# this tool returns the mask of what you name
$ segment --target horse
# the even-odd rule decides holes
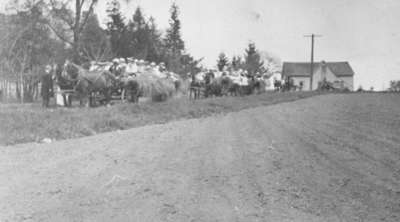
[[[134,103],[138,103],[140,95],[141,95],[141,91],[139,82],[134,77],[130,76],[126,77],[124,77],[120,80],[122,88],[121,98],[124,102],[125,99],[130,102]]]
[[[111,72],[107,71],[88,71],[77,65],[67,61],[64,66],[64,70],[62,76],[70,81],[76,82],[74,89],[80,101],[80,105],[91,106],[93,105],[93,98],[96,93],[101,93],[104,97],[104,103],[108,104],[111,99],[111,93],[112,89],[116,84],[117,80],[115,76]]]
[[[251,83],[253,90],[252,88],[252,93],[259,94],[265,92],[265,87],[266,83],[265,82],[262,78],[263,77],[258,77],[256,78],[252,78]]]
[[[215,96],[215,97],[219,97],[227,94],[228,84],[227,80],[225,80],[221,77],[217,77],[217,78],[212,79],[210,83],[205,86],[205,92],[206,97]]]
[[[282,81],[276,79],[275,78],[273,82],[274,88],[274,90],[277,91],[281,91],[282,87]]]
[[[239,84],[233,81],[232,81],[229,86],[228,91],[229,95],[233,96],[237,96],[241,95],[241,88]]]
[[[190,74],[191,78],[190,86],[189,97],[191,99],[193,94],[193,99],[199,99],[200,97],[201,90],[204,85],[204,80],[205,74],[202,72],[195,74]]]
[[[55,70],[54,77],[55,82],[61,91],[72,91],[74,88],[74,81],[70,81],[70,80],[62,76],[63,69],[63,65],[59,64],[57,64]],[[63,100],[63,104],[68,107],[70,107],[72,104],[72,99],[70,94],[62,93]]]

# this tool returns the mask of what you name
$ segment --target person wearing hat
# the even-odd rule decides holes
[[[45,73],[41,76],[41,87],[42,105],[44,107],[49,107],[49,103],[50,99],[53,95],[53,83],[52,68],[50,65],[46,65],[45,69]]]
[[[133,58],[128,58],[128,64],[126,68],[126,73],[129,75],[136,75],[137,72],[138,74],[138,67],[136,61],[138,61],[133,59]]]
[[[138,69],[139,74],[140,73],[144,73],[145,71],[145,65],[144,60],[139,60],[137,61]]]
[[[166,71],[166,67],[164,62],[161,62],[159,65],[159,71],[161,72],[165,72]]]
[[[110,72],[117,77],[121,74],[121,70],[119,64],[119,62],[120,60],[116,58],[114,60],[113,58],[113,63],[109,69]]]

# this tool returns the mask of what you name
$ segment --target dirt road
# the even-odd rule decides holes
[[[400,221],[400,99],[399,95],[326,95],[284,104],[246,110],[222,116],[175,122],[163,125],[155,125],[80,139],[56,142],[51,144],[29,144],[0,148],[0,221],[197,221],[387,221]]]

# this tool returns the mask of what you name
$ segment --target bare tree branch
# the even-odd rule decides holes
[[[81,49],[84,54],[83,56],[88,60],[93,60],[93,57],[89,51],[91,51],[86,48],[88,47],[82,47]]]
[[[94,5],[96,4],[98,0],[92,0],[91,5],[90,3],[89,9],[86,15],[83,20],[83,21],[80,26],[79,31],[80,32],[82,31],[86,24],[88,20],[88,19],[92,13],[94,9]],[[84,2],[84,0],[81,1]]]
[[[82,8],[84,4],[85,0],[81,0],[80,4],[80,8]],[[77,0],[77,1],[78,1],[79,0]]]
[[[47,24],[50,28],[57,36],[59,38],[63,41],[67,43],[72,46],[73,44],[73,42],[72,42],[62,35],[63,34],[58,33],[58,32],[50,23],[49,21]]]
[[[57,1],[53,0],[50,0],[51,10],[51,14],[56,17],[62,21],[67,24],[70,29],[73,29],[75,25],[74,23],[74,19],[67,13],[69,13],[68,6],[68,1],[66,2],[59,2],[61,5],[61,7],[57,7]]]

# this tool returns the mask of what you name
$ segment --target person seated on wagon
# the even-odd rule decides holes
[[[162,72],[166,72],[166,70],[167,72],[166,67],[164,62],[161,62],[159,65],[159,71]]]
[[[128,64],[126,68],[126,71],[127,75],[131,75],[136,76],[136,75],[138,72],[138,67],[136,63],[137,60],[135,60],[132,58],[128,58]]]
[[[137,62],[138,66],[138,71],[139,73],[143,73],[147,70],[145,70],[146,66],[145,68],[145,64],[144,60],[140,60]]]
[[[113,58],[113,63],[109,69],[109,70],[114,76],[119,77],[121,74],[121,70],[119,64],[119,59],[115,58],[114,60]]]

